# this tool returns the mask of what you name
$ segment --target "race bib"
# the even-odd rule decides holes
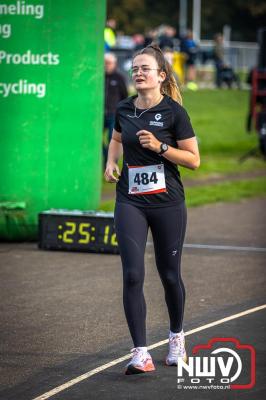
[[[140,195],[153,194],[162,192],[166,192],[165,176],[164,169],[164,163],[161,164],[145,166],[128,166],[128,173],[129,189],[128,194]]]

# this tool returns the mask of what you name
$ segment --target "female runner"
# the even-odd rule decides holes
[[[147,350],[146,335],[146,306],[143,290],[145,269],[144,264],[144,255],[148,231],[150,227],[153,238],[157,269],[165,291],[165,299],[169,315],[169,352],[165,359],[166,365],[177,365],[179,356],[186,361],[186,356],[183,322],[185,299],[185,289],[181,276],[181,256],[186,227],[187,215],[183,187],[177,165],[195,170],[200,166],[200,159],[197,141],[187,113],[183,107],[180,92],[176,84],[171,67],[164,57],[159,47],[150,45],[136,54],[132,61],[132,78],[137,94],[120,102],[116,111],[115,125],[109,147],[105,175],[106,181],[116,183],[116,200],[114,216],[115,227],[123,270],[123,301],[126,319],[133,342],[132,358],[126,367],[125,374],[131,374],[147,372],[155,369],[151,356]],[[121,175],[117,162],[123,153],[123,164]]]

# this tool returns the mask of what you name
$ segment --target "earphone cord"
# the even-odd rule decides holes
[[[140,118],[143,113],[144,113],[156,105],[160,102],[161,98],[162,95],[160,93],[160,97],[158,101],[154,103],[156,104],[152,105],[151,106],[140,113],[138,117],[136,111],[136,104],[135,106],[134,115],[126,115],[130,118]],[[137,102],[137,99],[136,100]]]

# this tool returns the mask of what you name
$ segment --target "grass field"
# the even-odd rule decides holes
[[[201,156],[201,166],[199,170],[195,171],[198,174],[221,174],[233,172],[243,172],[255,169],[265,168],[265,162],[261,159],[251,158],[242,164],[239,163],[239,158],[252,148],[258,146],[258,136],[256,132],[246,133],[246,121],[248,112],[249,92],[241,90],[202,90],[197,92],[185,92],[184,97],[184,106],[187,110],[191,118],[191,121],[198,139]],[[195,173],[181,167],[184,177],[188,174],[190,175]]]
[[[219,201],[235,201],[247,197],[266,195],[265,178],[244,179],[246,174],[264,170],[266,175],[266,163],[262,157],[251,157],[242,163],[239,162],[240,157],[254,147],[258,146],[258,134],[254,131],[246,133],[246,120],[248,112],[249,92],[245,90],[200,90],[195,92],[187,91],[183,92],[183,104],[190,116],[193,127],[197,137],[201,156],[201,166],[196,172],[179,166],[183,181],[202,181],[202,186],[185,188],[188,207]],[[224,178],[225,182],[211,185],[204,184],[204,180],[211,177]],[[103,194],[106,198],[109,193],[113,193],[113,186],[103,181]],[[102,203],[100,209],[113,210],[113,200]],[[233,173],[241,175],[241,181],[230,182],[230,177]]]
[[[226,182],[210,185],[205,185],[198,187],[185,188],[186,200],[187,206],[199,206],[205,204],[218,202],[233,201],[238,201],[244,198],[248,198],[256,196],[266,196],[266,181],[264,177],[262,178],[249,179],[238,181]]]

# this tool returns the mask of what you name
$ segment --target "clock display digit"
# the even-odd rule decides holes
[[[109,233],[110,231],[110,227],[108,224],[106,227],[105,225],[104,234],[104,243],[107,244],[108,244]]]
[[[116,239],[116,235],[117,234],[113,233],[110,238],[110,225],[106,225],[104,231],[104,240],[103,238],[104,244],[108,244],[109,243],[113,246],[117,246],[118,244]]]
[[[73,243],[73,239],[69,237],[69,236],[74,234],[76,230],[76,223],[72,222],[66,222],[65,225],[70,228],[68,229],[66,229],[63,234],[63,242],[68,243]]]
[[[116,246],[118,245],[116,238],[116,233],[113,233],[111,237],[111,245]]]
[[[78,242],[79,243],[86,244],[90,242],[90,233],[86,230],[85,229],[90,227],[91,224],[89,223],[80,223],[79,226],[79,234],[84,237],[83,239],[79,239]]]

